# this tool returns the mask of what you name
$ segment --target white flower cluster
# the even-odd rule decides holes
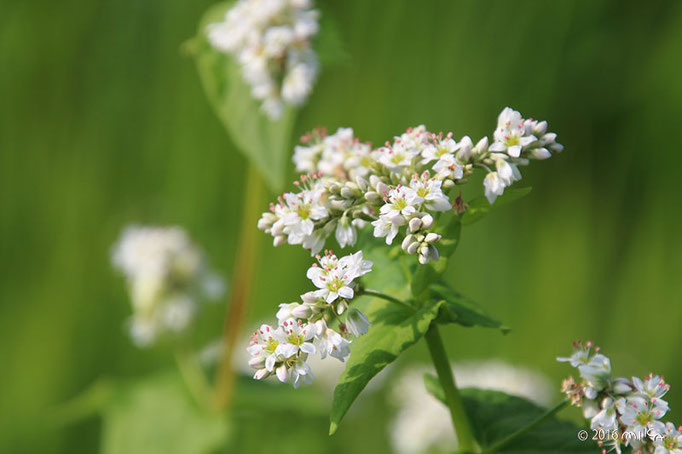
[[[574,405],[582,406],[584,416],[591,420],[591,428],[605,435],[600,443],[619,454],[624,446],[629,446],[638,453],[671,454],[682,454],[682,429],[676,429],[672,422],[665,423],[661,421],[670,408],[663,398],[670,388],[661,377],[651,374],[643,379],[637,377],[627,378],[614,378],[611,373],[610,359],[599,352],[599,348],[590,343],[575,342],[574,353],[569,357],[556,358],[560,361],[568,362],[579,371],[580,380],[576,381],[573,376],[563,381],[562,388]]]
[[[492,146],[486,137],[475,143],[466,135],[456,142],[451,134],[433,134],[423,126],[412,128],[376,150],[355,138],[351,128],[341,128],[332,136],[319,129],[303,137],[304,145],[297,146],[293,158],[297,171],[305,173],[296,184],[300,191],[284,193],[259,220],[258,227],[273,236],[275,246],[286,243],[300,244],[314,255],[324,247],[326,238],[334,233],[340,247],[353,246],[357,240],[358,230],[372,223],[374,237],[385,238],[386,244],[392,244],[397,235],[403,232],[402,247],[407,253],[416,255],[422,264],[439,257],[436,244],[441,238],[436,229],[438,214],[453,209],[459,214],[467,208],[459,195],[453,201],[449,193],[455,185],[464,184],[475,168],[483,169],[487,174],[484,181],[485,193],[491,204],[510,184],[522,178],[517,166],[528,164],[531,159],[546,159],[563,148],[555,141],[556,134],[546,132],[547,123],[523,119],[519,113],[506,107],[499,116]]]
[[[152,227],[130,226],[125,229],[113,250],[111,263],[126,276],[132,302],[133,313],[130,323],[130,333],[133,340],[138,346],[149,346],[160,336],[167,333],[180,333],[186,329],[197,313],[199,299],[204,298],[212,299],[219,297],[223,290],[223,282],[209,270],[201,253],[182,229],[178,227]]]
[[[358,337],[367,332],[371,324],[363,313],[349,305],[357,290],[357,283],[353,281],[371,270],[372,262],[363,259],[362,251],[339,259],[331,251],[327,251],[307,272],[307,276],[318,289],[301,295],[301,302],[283,303],[276,315],[278,322],[277,327],[264,324],[252,334],[250,345],[247,350],[251,357],[248,364],[256,370],[254,378],[259,380],[275,374],[281,382],[290,382],[296,389],[301,383],[310,384],[314,377],[307,361],[310,354],[319,353],[323,360],[329,355],[342,361],[349,355],[350,335]],[[331,327],[338,320],[338,331]],[[344,322],[339,317],[345,314]]]
[[[208,25],[208,38],[212,46],[221,51],[233,55],[241,66],[243,77],[251,87],[252,96],[262,102],[262,108],[272,120],[281,117],[284,104],[301,105],[309,96],[318,73],[318,62],[317,57],[311,46],[311,38],[318,33],[318,11],[312,8],[312,0],[239,0],[226,14],[223,22]]]

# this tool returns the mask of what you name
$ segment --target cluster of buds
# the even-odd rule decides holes
[[[313,9],[311,0],[239,0],[226,14],[223,22],[208,25],[208,39],[212,46],[221,51],[233,55],[241,67],[243,77],[251,87],[252,96],[261,101],[263,110],[273,119],[280,118],[285,104],[301,105],[309,96],[318,73],[318,62],[317,57],[311,46],[311,39],[318,33],[318,11]]]
[[[187,328],[197,313],[200,299],[216,299],[223,291],[223,282],[208,268],[200,251],[192,242],[184,230],[178,227],[146,227],[132,226],[125,229],[113,250],[111,263],[126,276],[132,302],[133,312],[130,323],[130,331],[133,341],[140,346],[147,346],[153,343],[163,334],[178,334]]]
[[[249,365],[256,370],[254,378],[259,380],[274,374],[282,382],[289,382],[296,388],[302,384],[309,384],[314,379],[313,374],[307,362],[309,355],[318,352],[323,360],[329,355],[343,362],[350,353],[351,336],[358,337],[367,332],[371,324],[364,314],[350,305],[358,290],[358,284],[355,280],[371,271],[372,262],[363,259],[362,251],[339,259],[330,251],[326,251],[324,256],[317,256],[318,263],[313,265],[307,272],[307,276],[318,289],[301,295],[301,302],[285,303],[279,305],[279,310],[276,315],[279,324],[275,327],[265,324],[254,332],[247,350],[251,357]],[[337,326],[336,330],[331,326]]]
[[[417,255],[420,264],[439,259],[437,244],[440,238],[437,228],[438,214],[453,210],[459,215],[467,208],[458,195],[452,200],[450,194],[455,186],[464,184],[476,168],[487,172],[484,182],[485,194],[491,204],[511,184],[522,177],[517,167],[528,164],[532,159],[545,159],[563,148],[556,141],[556,134],[546,132],[547,123],[523,119],[519,113],[506,107],[499,116],[493,142],[490,146],[487,136],[475,144],[467,135],[456,141],[451,133],[432,134],[423,126],[412,128],[376,149],[354,137],[352,129],[343,127],[330,136],[321,128],[303,137],[304,145],[296,146],[293,159],[297,170],[306,173],[295,184],[300,191],[286,193],[270,206],[270,213],[264,213],[257,226],[274,237],[274,244],[300,244],[314,255],[324,248],[326,239],[333,233],[341,247],[353,246],[358,239],[358,231],[371,222],[374,237],[383,238],[390,245],[399,234],[403,233],[402,247],[406,252]]]
[[[580,380],[570,377],[563,382],[562,390],[570,399],[572,404],[583,408],[584,417],[591,420],[591,428],[599,434],[600,444],[607,450],[621,454],[623,447],[630,447],[634,452],[660,454],[682,454],[682,428],[676,428],[671,422],[665,423],[661,420],[669,410],[668,404],[663,398],[670,388],[662,377],[652,374],[642,379],[635,377],[630,378],[612,377],[610,359],[600,353],[599,348],[590,343],[575,342],[574,353],[569,357],[556,358],[562,362],[568,362],[579,371]]]

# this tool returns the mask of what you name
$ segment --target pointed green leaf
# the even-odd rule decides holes
[[[337,430],[339,424],[354,401],[372,378],[378,374],[386,366],[397,358],[400,354],[418,341],[424,334],[438,313],[440,302],[430,301],[417,310],[391,302],[375,299],[367,312],[368,317],[373,324],[368,333],[353,341],[351,345],[351,354],[348,360],[344,371],[335,390],[330,417],[330,435]]]
[[[517,200],[527,195],[531,192],[531,187],[524,187],[526,188],[511,189],[507,189],[502,196],[498,197],[494,204],[490,204],[486,197],[482,196],[474,199],[468,203],[468,207],[466,211],[461,217],[461,221],[463,225],[470,225],[480,220],[486,216],[491,212],[507,204]]]
[[[503,333],[507,333],[510,329],[491,317],[476,303],[453,289],[444,283],[434,283],[430,288],[432,298],[445,301],[441,307],[439,316],[437,321],[440,323],[454,323],[468,327],[475,326],[500,329]]]
[[[243,80],[239,66],[228,56],[212,48],[206,39],[206,26],[221,20],[232,2],[217,4],[209,9],[201,20],[198,35],[188,46],[195,57],[198,70],[207,98],[235,144],[244,155],[261,173],[272,191],[279,192],[283,189],[290,150],[290,141],[296,113],[293,108],[286,108],[281,118],[273,122],[261,111],[260,102],[252,98],[250,86]]]
[[[525,399],[496,391],[465,388],[460,390],[466,410],[472,424],[476,438],[484,450],[546,414],[547,410]],[[530,430],[496,452],[527,454],[537,454],[550,452],[565,453],[574,453],[597,452],[598,447],[591,441],[580,441],[577,434],[582,428],[552,416]],[[437,377],[426,373],[424,380],[427,391],[445,404],[444,394]]]

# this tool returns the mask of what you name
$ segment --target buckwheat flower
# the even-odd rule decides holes
[[[288,374],[287,378],[289,383],[291,383],[296,390],[301,384],[309,385],[313,382],[314,376],[309,365],[306,363],[307,358],[304,356],[300,356],[286,362],[285,363],[286,369]]]
[[[500,158],[495,160],[496,169],[499,177],[501,179],[505,186],[509,186],[515,182],[521,180],[521,175],[516,165],[512,163],[507,162],[504,158]]]
[[[317,171],[317,164],[323,151],[323,143],[317,142],[308,146],[300,145],[295,146],[293,158],[292,158],[297,172],[304,173],[302,174],[312,173]]]
[[[618,429],[616,405],[613,399],[608,397],[601,402],[601,410],[591,419],[591,429],[598,430],[613,431]]]
[[[202,253],[185,232],[179,227],[146,227],[132,226],[125,229],[113,249],[112,256],[112,264],[125,275],[130,293],[133,311],[129,324],[131,337],[138,346],[149,346],[164,334],[177,334],[187,330],[199,309],[199,301],[214,299],[220,296],[223,290],[223,282],[208,268]]]
[[[247,351],[252,357],[248,364],[257,370],[256,374],[253,378],[260,379],[265,378],[274,371],[274,367],[278,358],[277,348],[279,347],[279,340],[282,336],[278,333],[270,325],[264,324],[251,335],[250,344]]]
[[[315,342],[321,358],[322,359],[326,358],[328,355],[338,359],[343,362],[350,353],[350,349],[349,348],[350,342],[337,332],[327,326],[326,322],[324,320],[320,320],[315,323]]]
[[[632,382],[637,392],[647,399],[654,400],[660,399],[669,391],[670,387],[663,379],[663,378],[657,375],[651,374],[643,380],[637,377],[632,377]]]
[[[527,133],[520,113],[506,106],[500,114],[498,118],[498,127],[495,131],[494,136],[495,142],[489,147],[490,151],[507,153],[510,157],[518,158],[523,148],[531,144],[537,140],[535,136]]]
[[[665,426],[665,431],[657,437],[654,437],[653,443],[655,447],[654,454],[682,454],[682,432],[681,434],[682,428],[676,429],[674,424],[668,422]]]
[[[499,176],[497,172],[489,172],[486,176],[484,180],[485,195],[488,200],[491,204],[495,201],[497,197],[502,195],[506,186],[503,179]]]
[[[315,353],[315,348],[312,342],[308,342],[314,337],[314,331],[307,325],[303,325],[303,323],[293,318],[291,318],[282,322],[279,329],[275,331],[275,336],[279,342],[275,352],[285,358],[290,358],[300,352],[308,354]]]
[[[337,241],[342,248],[346,247],[348,245],[354,245],[357,240],[357,231],[353,222],[348,216],[342,216],[337,225],[335,232],[335,237]]]
[[[435,143],[426,145],[421,152],[422,158],[421,163],[426,164],[432,161],[438,161],[447,156],[454,156],[454,153],[459,149],[459,145],[451,137],[451,133],[444,139],[439,140]]]
[[[207,29],[207,37],[212,46],[222,52],[232,55],[241,67],[243,79],[251,86],[251,94],[256,99],[262,101],[262,108],[270,118],[276,119],[281,116],[285,104],[300,105],[307,99],[318,74],[318,64],[317,57],[311,46],[311,39],[318,31],[318,12],[311,9],[311,2],[295,0],[239,0],[227,11],[223,21],[209,25]]]
[[[331,253],[326,254],[324,259],[319,260],[321,266],[313,266],[307,271],[307,276],[319,290],[315,294],[317,297],[325,299],[327,303],[332,303],[338,298],[352,299],[354,295],[354,291],[352,287],[353,280],[368,272],[367,267],[362,264],[368,262],[371,270],[371,262],[365,261],[362,260],[362,253],[360,250],[358,253],[338,259]],[[330,262],[334,263],[337,259],[336,266],[331,267]]]
[[[596,354],[591,358],[587,364],[580,365],[578,369],[582,378],[588,383],[589,387],[596,391],[600,391],[606,387],[610,383],[611,375],[611,366],[609,358],[601,354]]]
[[[401,185],[397,186],[389,191],[386,203],[381,207],[380,211],[381,215],[391,219],[400,216],[408,217],[416,212],[417,194],[412,188]]]
[[[665,432],[665,425],[658,420],[665,415],[665,411],[648,402],[644,398],[638,397],[631,397],[627,399],[625,409],[619,421],[626,426],[628,432],[632,432],[641,435],[637,438],[644,438],[650,429],[659,434]]]
[[[448,197],[441,190],[442,181],[434,178],[430,178],[429,173],[425,172],[419,176],[415,175],[410,182],[410,189],[415,192],[412,198],[412,203],[417,204],[423,204],[426,209],[433,211],[437,211],[441,212],[450,210],[452,206]]]
[[[387,146],[379,149],[379,163],[384,166],[392,172],[399,173],[405,168],[411,167],[413,164],[414,158],[418,156],[420,152],[419,148],[415,147],[407,143],[399,142],[394,144],[391,146]]]
[[[356,337],[360,337],[362,335],[367,333],[369,329],[372,325],[366,315],[360,311],[356,309],[350,309],[346,317],[345,325],[349,332]]]
[[[442,180],[446,179],[459,180],[463,178],[464,174],[463,166],[460,164],[455,156],[451,154],[448,154],[443,156],[434,164],[433,169],[436,173],[437,178]]]
[[[305,238],[313,234],[314,226],[314,222],[325,218],[329,215],[327,209],[320,201],[321,191],[317,189],[305,190],[299,193],[288,193],[284,194],[283,198],[289,211],[282,218],[284,226],[284,231],[288,236],[288,242],[291,244],[301,244]]]
[[[391,217],[387,216],[380,216],[380,218],[371,223],[374,227],[373,236],[379,238],[386,237],[386,244],[390,245],[399,232],[399,227],[405,224],[405,219],[401,216],[395,216]]]

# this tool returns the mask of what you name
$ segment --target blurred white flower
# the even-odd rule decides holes
[[[311,40],[318,32],[318,11],[311,9],[313,2],[306,0],[239,0],[227,11],[223,22],[210,24],[207,28],[208,39],[212,46],[221,51],[232,55],[241,66],[243,77],[250,86],[252,96],[262,102],[262,109],[272,120],[281,117],[285,104],[300,105],[305,102],[311,91],[319,70],[317,57],[311,46]]]
[[[416,366],[402,373],[394,383],[390,396],[392,402],[399,410],[389,426],[389,434],[393,450],[399,454],[417,454],[430,452],[435,449],[450,453],[457,445],[452,426],[451,419],[448,408],[426,391],[423,377],[425,373],[434,372],[431,366]],[[544,406],[549,404],[553,393],[550,381],[540,373],[524,368],[512,366],[501,361],[491,360],[458,364],[454,364],[455,379],[459,388],[469,387],[499,391],[527,399]]]
[[[125,275],[131,296],[133,312],[130,322],[130,331],[133,341],[140,346],[147,346],[155,342],[157,338],[165,333],[179,333],[185,330],[193,320],[199,307],[199,300],[217,298],[224,292],[224,285],[221,279],[208,268],[200,251],[180,227],[170,227],[129,226],[125,229],[112,251],[112,264]]]

